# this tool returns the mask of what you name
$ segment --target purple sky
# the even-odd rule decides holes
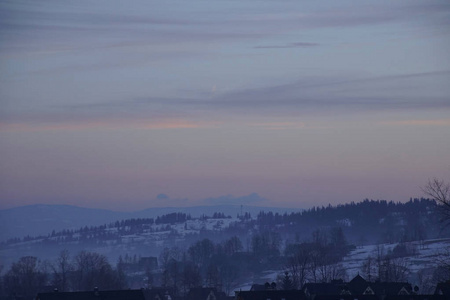
[[[450,5],[447,1],[268,1],[112,1],[83,1],[0,1],[0,209],[36,203],[68,204],[117,210],[135,210],[156,206],[182,206],[232,203],[269,206],[306,207],[372,199],[403,201],[423,196],[420,188],[433,176],[450,181]]]

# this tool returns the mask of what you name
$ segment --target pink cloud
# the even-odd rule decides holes
[[[193,128],[210,127],[215,125],[214,123],[191,121],[180,119],[156,120],[127,120],[105,119],[103,120],[94,120],[58,122],[0,122],[0,131],[17,132],[57,131],[72,131],[92,129],[115,129],[122,128],[145,129],[151,130],[172,129],[186,129]]]

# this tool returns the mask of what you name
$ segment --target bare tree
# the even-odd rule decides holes
[[[436,253],[435,252],[436,257],[436,261],[438,266],[436,272],[441,275],[439,279],[441,279],[441,281],[445,281],[450,279],[450,249],[441,249],[441,250]]]
[[[450,226],[450,183],[445,183],[444,181],[437,178],[434,178],[429,180],[425,187],[422,188],[423,192],[428,196],[435,200],[438,206],[438,208],[441,214],[441,221],[444,227]]]
[[[380,280],[383,276],[382,272],[383,268],[383,262],[385,255],[385,250],[383,245],[379,245],[379,243],[376,247],[375,259],[375,263],[377,272],[377,278]]]
[[[343,264],[336,263],[332,263],[334,264],[324,264],[319,267],[319,270],[320,282],[330,282],[333,280],[337,280],[339,279],[346,280],[347,276],[347,275],[346,271],[342,265]]]
[[[153,284],[154,278],[153,274],[150,268],[147,268],[145,273],[146,277],[146,286],[149,290],[151,288]]]
[[[423,192],[428,196],[435,200],[437,204],[438,211],[440,212],[441,218],[440,220],[443,228],[450,226],[450,183],[447,183],[437,178],[433,178],[432,180],[429,180],[425,187],[422,188]],[[450,277],[450,250],[436,252],[438,266],[435,270],[433,277],[435,282],[448,280]]]
[[[199,241],[193,245],[188,249],[188,253],[192,261],[199,266],[205,266],[213,254],[214,252],[215,247],[214,243],[210,240],[205,238],[205,239]]]
[[[69,275],[72,271],[73,267],[70,261],[69,251],[66,249],[61,251],[55,263],[51,265],[53,272],[53,278],[52,283],[57,286],[60,291],[67,291],[69,287],[68,288],[69,282]]]
[[[361,270],[363,275],[369,280],[367,281],[372,281],[375,279],[377,272],[377,270],[376,259],[369,255],[366,259],[361,266]]]
[[[227,295],[238,285],[239,271],[239,266],[236,265],[230,262],[226,264],[222,265],[220,270],[223,287],[224,290]]]
[[[228,240],[224,242],[224,250],[227,255],[231,255],[237,252],[238,252],[242,251],[243,247],[241,240],[236,236],[234,236]]]
[[[181,263],[178,261],[172,258],[169,262],[167,268],[168,273],[173,287],[176,292],[178,290],[182,273],[181,272]]]
[[[420,269],[417,273],[417,283],[419,287],[419,290],[421,294],[431,294],[435,291],[436,284],[433,280],[433,276],[434,270],[432,269],[426,268],[422,268],[424,269]]]
[[[11,296],[22,296],[26,298],[30,298],[34,296],[37,292],[39,288],[43,286],[47,282],[47,277],[45,273],[41,271],[41,263],[36,257],[30,256],[26,256],[21,258],[20,258],[18,262],[12,264],[11,268],[4,276],[4,283],[6,292]]]
[[[184,288],[185,294],[191,288],[196,287],[201,285],[202,280],[199,268],[193,263],[189,262],[184,266],[184,267],[182,275],[182,283]]]
[[[120,289],[122,287],[118,279],[117,273],[113,270],[106,257],[106,256],[94,252],[82,251],[74,257],[74,263],[75,287],[79,290],[90,290],[94,287],[98,287],[102,289]]]
[[[214,287],[220,289],[221,284],[220,277],[220,273],[218,268],[216,264],[209,263],[206,269],[205,283],[206,282],[206,287]]]
[[[407,281],[408,276],[410,272],[408,261],[404,258],[395,258],[391,260],[390,259],[390,263],[388,263],[388,268],[387,272],[389,272],[389,276],[390,281],[397,282],[403,282]],[[384,261],[388,261],[387,257]]]
[[[164,248],[162,252],[160,253],[159,260],[163,268],[163,269],[167,269],[169,262],[172,260],[180,261],[182,255],[180,250],[178,247],[166,248],[168,247]]]
[[[308,249],[305,249],[305,247],[301,247],[301,248],[297,250],[295,254],[289,257],[287,267],[292,275],[293,284],[295,288],[301,289],[305,283],[307,278],[308,270],[310,262],[310,257]]]
[[[333,279],[337,279],[336,276],[341,278],[345,275],[342,271],[335,258],[332,248],[327,246],[315,244],[315,248],[309,254],[310,261],[309,266],[310,280],[316,283],[321,282],[328,282]]]
[[[395,282],[402,282],[406,281],[410,273],[408,261],[404,258],[395,258],[390,254],[386,254],[385,250],[383,245],[377,245],[373,259],[370,255],[363,264],[361,269],[364,275],[372,280],[376,279],[377,280],[386,282],[390,281]]]
[[[322,258],[320,252],[316,250],[312,250],[309,254],[310,261],[308,265],[309,277],[309,281],[310,281],[314,283],[318,283],[319,281],[319,269],[322,263]]]
[[[432,281],[436,284],[440,282],[444,282],[448,281],[450,277],[450,273],[449,269],[446,268],[441,266],[439,266],[434,270],[433,274]]]

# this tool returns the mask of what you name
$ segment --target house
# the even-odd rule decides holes
[[[377,296],[373,295],[319,295],[315,296],[314,300],[383,300],[385,299],[381,299]]]
[[[348,284],[348,288],[352,295],[413,295],[414,293],[411,284],[407,282],[371,282],[367,281],[358,274]]]
[[[358,296],[358,299],[379,299],[380,297],[384,299],[385,296],[405,296],[414,295],[411,284],[404,282],[371,282],[367,281],[358,274],[349,282],[344,282],[341,280],[334,280],[329,283],[308,283],[304,285],[303,291],[308,299],[333,299],[333,296],[340,296],[340,299],[354,299],[354,296]]]
[[[302,300],[306,299],[305,295],[304,295],[303,291],[297,290],[273,290],[270,289],[266,290],[242,291],[235,291],[235,299],[238,300]]]
[[[305,299],[303,291],[295,290],[277,290],[277,286],[275,282],[271,283],[267,282],[264,284],[252,284],[250,291],[235,291],[235,299],[240,300],[301,300]]]
[[[254,291],[269,290],[276,290],[277,288],[276,283],[274,282],[271,283],[267,282],[264,284],[253,284],[251,287],[250,291]]]
[[[99,291],[97,288],[92,291],[74,292],[58,292],[56,289],[54,292],[46,293],[39,293],[36,298],[36,300],[145,300],[144,294],[142,290],[121,290]]]
[[[262,284],[252,284],[252,287],[251,285],[250,291],[258,291],[265,290],[267,289],[266,285]]]
[[[380,297],[380,300],[448,300],[449,298],[448,296],[440,295],[386,295],[388,296],[384,296]]]
[[[302,290],[307,298],[313,298],[317,295],[323,295],[321,296],[330,295],[335,295],[348,294],[347,289],[343,284],[323,283],[309,283],[305,284]]]
[[[151,288],[153,289],[147,289],[143,290],[144,295],[146,300],[174,300],[175,298],[174,294],[174,290],[173,288],[155,287]]]
[[[444,295],[449,297],[450,299],[450,280],[449,280],[445,282],[441,282],[437,284],[434,295]]]
[[[191,288],[187,295],[186,300],[224,300],[228,298],[224,292],[220,292],[215,288],[199,287],[197,288]]]

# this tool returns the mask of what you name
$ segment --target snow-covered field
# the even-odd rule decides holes
[[[421,269],[436,267],[440,258],[450,249],[450,239],[444,239],[428,240],[421,242],[412,242],[407,246],[414,250],[414,255],[403,257],[406,262],[407,266],[413,275]],[[343,260],[343,265],[347,272],[349,278],[353,278],[355,276],[361,271],[361,267],[365,259],[369,256],[376,257],[378,249],[383,248],[384,254],[386,254],[390,251],[392,251],[397,244],[369,245],[357,248],[349,253]]]
[[[450,238],[444,239],[428,240],[420,242],[412,242],[408,244],[409,249],[414,249],[414,255],[403,257],[410,271],[409,281],[413,283],[416,279],[416,274],[419,270],[429,268],[435,268],[438,264],[439,259],[442,259],[444,255],[449,255],[450,247]],[[350,252],[343,260],[342,265],[346,269],[348,280],[350,280],[355,277],[358,273],[361,273],[361,267],[368,256],[376,257],[378,251],[382,249],[383,253],[386,254],[393,250],[398,244],[394,243],[392,244],[368,245],[356,249]],[[268,270],[239,285],[235,290],[250,290],[253,283],[263,284],[266,282],[272,282],[276,281],[277,277],[285,271],[281,269],[279,270]]]
[[[45,259],[51,260],[55,259],[61,249],[69,249],[72,253],[76,253],[82,249],[93,251],[106,255],[112,262],[116,261],[119,254],[141,254],[143,247],[147,247],[146,255],[150,255],[157,256],[163,247],[167,246],[167,242],[171,240],[172,244],[184,245],[187,236],[199,234],[203,230],[219,232],[229,227],[231,223],[239,221],[237,217],[230,218],[211,218],[203,219],[197,218],[178,223],[170,224],[149,224],[140,228],[139,230],[134,230],[129,226],[120,227],[120,233],[117,227],[108,227],[103,230],[109,235],[108,237],[97,241],[98,232],[92,231],[74,233],[65,235],[66,241],[60,243],[58,240],[61,236],[53,236],[41,237],[15,243],[0,246],[0,258],[3,264],[8,266],[22,256],[33,255]],[[86,238],[91,238],[91,241],[86,241]]]

